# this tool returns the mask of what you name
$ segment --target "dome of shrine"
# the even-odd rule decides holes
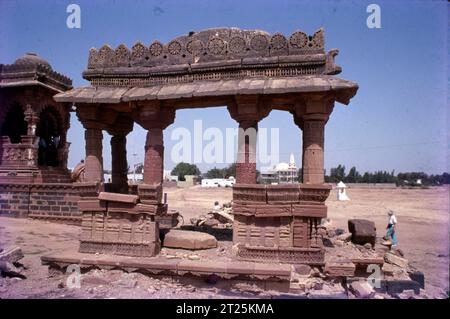
[[[276,166],[276,170],[279,171],[285,171],[289,170],[289,164],[287,163],[282,162],[282,163],[277,164]]]
[[[44,59],[35,53],[26,53],[25,55],[20,58],[19,58],[13,63],[16,65],[31,65],[35,66],[39,65],[43,65],[51,69],[52,69],[51,65]]]

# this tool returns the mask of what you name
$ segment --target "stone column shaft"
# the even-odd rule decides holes
[[[115,135],[111,138],[112,170],[112,184],[114,192],[124,193],[128,193],[128,175],[127,177],[128,170],[128,166],[126,154],[126,135]]]
[[[324,183],[324,134],[325,120],[317,120],[303,119],[303,148],[302,161],[303,183],[308,184],[320,184]]]
[[[238,148],[236,168],[236,179],[237,183],[248,184],[256,184],[257,179],[256,168],[256,147],[257,127],[258,129],[257,123],[239,122],[238,144]]]
[[[147,133],[145,149],[144,170],[144,183],[152,185],[162,184],[163,178],[164,152],[163,129],[161,128],[150,128]]]
[[[86,155],[85,164],[85,180],[88,182],[99,182],[103,181],[103,169],[102,146],[103,134],[101,129],[89,128],[85,130]]]

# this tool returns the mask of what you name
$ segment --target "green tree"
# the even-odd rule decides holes
[[[339,164],[338,167],[334,168],[331,168],[330,173],[330,182],[337,183],[344,180],[345,176],[345,166]]]
[[[224,169],[220,169],[215,167],[214,168],[207,171],[205,175],[206,178],[211,178],[209,179],[218,178],[223,178],[225,177],[225,173]]]
[[[178,176],[178,180],[180,181],[184,181],[185,179],[185,175],[195,175],[199,176],[201,173],[197,166],[195,164],[191,164],[182,162],[179,162],[171,172],[171,175]]]

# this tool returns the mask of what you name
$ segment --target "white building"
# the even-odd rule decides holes
[[[293,154],[291,154],[289,163],[282,162],[276,165],[270,170],[262,171],[260,177],[261,183],[270,184],[279,184],[294,183],[298,183],[298,170],[295,163],[295,159]]]
[[[231,176],[227,179],[218,178],[210,179],[202,179],[201,186],[204,187],[233,187],[233,186],[235,183],[236,182],[234,177]]]

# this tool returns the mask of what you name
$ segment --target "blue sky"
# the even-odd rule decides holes
[[[347,167],[356,166],[360,172],[377,170],[418,171],[441,173],[448,170],[449,159],[448,76],[448,21],[449,5],[444,1],[296,1],[291,0],[265,1],[136,1],[79,1],[22,1],[0,0],[0,63],[10,63],[27,52],[35,52],[49,61],[55,70],[72,78],[75,87],[89,85],[81,76],[86,67],[89,48],[110,44],[113,48],[124,42],[129,48],[138,40],[148,44],[156,40],[166,43],[173,38],[188,32],[215,27],[239,27],[245,29],[262,29],[271,33],[281,32],[287,35],[298,29],[310,34],[321,27],[325,28],[326,49],[339,48],[340,52],[336,61],[344,70],[338,77],[357,82],[361,88],[348,107],[337,103],[326,127],[325,140],[325,167],[329,169],[341,163]],[[170,159],[170,149],[177,142],[170,139],[172,128],[181,127],[192,128],[195,119],[203,119],[203,127],[217,127],[223,129],[236,126],[225,108],[202,109],[177,111],[176,120],[165,132],[165,169],[175,166]],[[301,158],[301,132],[287,112],[273,111],[258,127],[281,128],[280,160],[288,162],[290,153],[294,153],[298,165]],[[69,157],[69,166],[73,167],[84,155],[83,129],[73,113],[68,138],[72,144]],[[128,137],[128,162],[142,161],[146,132],[135,123],[135,129]],[[381,6],[381,29],[370,29],[365,25],[368,14],[365,9],[371,2]],[[68,29],[66,8],[71,2],[81,6],[81,29]],[[104,135],[104,168],[110,168],[109,136]],[[201,171],[221,164],[199,164]]]

